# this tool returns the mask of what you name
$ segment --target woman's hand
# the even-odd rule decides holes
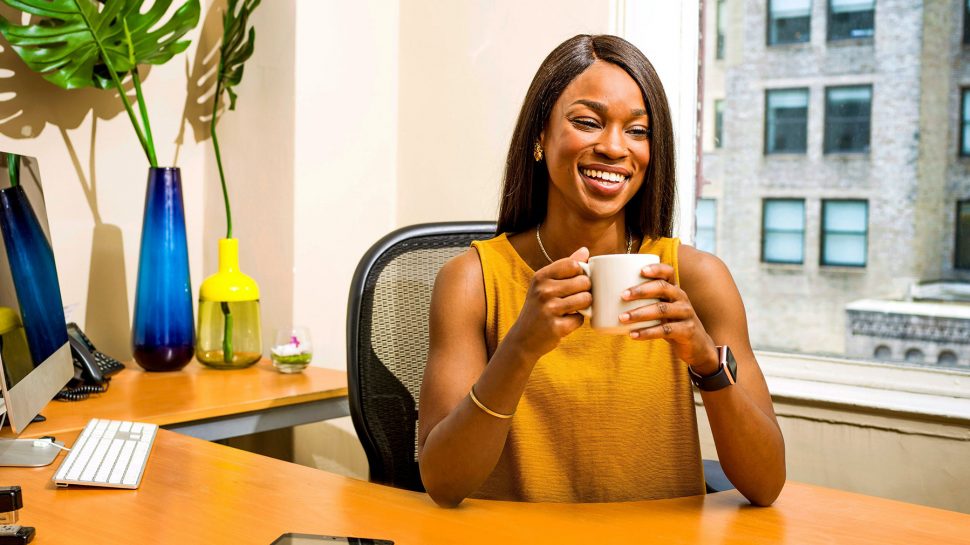
[[[623,300],[658,299],[656,303],[642,306],[620,316],[620,322],[625,323],[656,320],[662,321],[658,325],[633,331],[629,335],[636,340],[657,339],[664,339],[672,345],[676,356],[685,362],[698,374],[705,376],[716,372],[718,364],[715,344],[704,328],[687,295],[681,288],[672,283],[674,278],[674,269],[668,264],[656,264],[645,267],[640,273],[649,280],[622,293]]]
[[[515,323],[510,330],[504,342],[512,341],[528,354],[536,359],[553,350],[561,339],[582,325],[583,317],[577,312],[588,307],[592,301],[590,278],[583,274],[577,261],[588,261],[589,251],[584,246],[567,258],[556,261],[537,271],[533,278],[523,307]]]

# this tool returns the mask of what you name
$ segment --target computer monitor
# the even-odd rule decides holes
[[[0,234],[4,243],[0,246],[0,388],[2,395],[0,415],[4,414],[14,433],[19,435],[41,410],[74,377],[74,371],[50,235],[37,160],[0,151]],[[33,441],[7,440],[0,441],[0,465],[45,465],[53,460],[57,449],[35,446]]]

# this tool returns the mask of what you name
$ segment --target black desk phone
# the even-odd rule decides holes
[[[74,322],[67,324],[68,339],[71,349],[75,371],[74,380],[57,395],[56,399],[68,401],[75,401],[84,399],[92,393],[101,393],[107,390],[110,377],[124,369],[124,365],[119,361],[98,351],[90,340]]]

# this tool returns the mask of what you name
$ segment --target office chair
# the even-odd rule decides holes
[[[417,461],[417,440],[418,398],[428,351],[428,319],[432,289],[438,270],[451,258],[467,250],[471,241],[493,238],[497,226],[492,222],[454,222],[413,225],[396,230],[375,243],[362,258],[353,277],[348,304],[347,331],[347,355],[349,399],[351,418],[368,460],[371,481],[415,491],[424,491]],[[716,461],[704,460],[704,467],[708,493],[733,488]]]

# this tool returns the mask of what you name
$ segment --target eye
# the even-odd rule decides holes
[[[652,132],[650,128],[642,126],[635,126],[630,128],[627,132],[637,139],[645,139],[650,137]]]
[[[582,130],[594,130],[600,128],[599,123],[595,120],[591,118],[586,117],[570,118],[570,122],[578,128]]]

